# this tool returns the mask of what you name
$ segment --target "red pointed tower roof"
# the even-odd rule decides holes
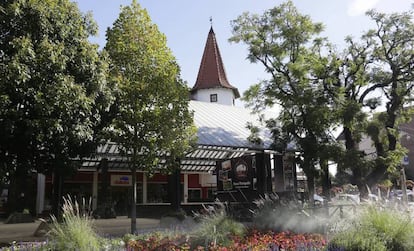
[[[227,79],[224,67],[216,39],[215,34],[211,26],[207,39],[197,78],[196,82],[191,91],[191,94],[200,89],[206,89],[220,87],[230,89],[232,89],[236,99],[241,97],[237,88],[231,85]]]

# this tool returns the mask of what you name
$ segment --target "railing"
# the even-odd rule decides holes
[[[355,215],[357,207],[357,205],[353,204],[337,204],[339,205],[331,204],[327,204],[329,205],[325,205],[310,207],[302,210],[302,213],[309,216],[314,215],[324,216],[330,218],[338,214],[341,219],[345,217],[344,208],[346,211],[349,207]]]

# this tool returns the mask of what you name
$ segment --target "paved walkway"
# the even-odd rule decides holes
[[[0,243],[9,243],[13,241],[26,241],[45,240],[47,237],[37,237],[33,235],[42,221],[37,220],[32,223],[5,224],[2,222],[0,222]],[[130,232],[130,228],[131,220],[125,216],[121,216],[114,219],[100,219],[94,220],[94,226],[96,230],[100,235],[105,236],[122,236],[125,234]],[[138,232],[143,231],[149,231],[159,229],[160,225],[160,219],[138,218],[137,221],[137,228]]]

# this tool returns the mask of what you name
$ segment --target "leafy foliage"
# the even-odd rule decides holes
[[[179,77],[179,68],[169,48],[167,48],[165,36],[159,31],[156,25],[152,24],[147,12],[134,1],[131,6],[122,7],[119,17],[107,32],[107,43],[105,48],[111,60],[111,77],[119,86],[116,102],[118,109],[112,124],[111,140],[115,141],[122,147],[124,155],[129,156],[134,164],[140,163],[140,168],[152,172],[160,162],[160,155],[172,163],[185,152],[189,150],[194,139],[192,123],[192,115],[188,108],[188,89]]]
[[[414,248],[413,234],[414,229],[414,225],[409,215],[405,212],[399,211],[395,211],[391,209],[381,209],[377,207],[369,207],[360,215],[352,221],[348,223],[348,227],[336,234],[330,242],[329,246],[333,248],[342,248],[346,250],[393,250],[397,251],[410,250]]]
[[[95,106],[95,99],[101,95],[101,91],[104,86],[104,76],[103,65],[97,52],[97,46],[88,43],[88,36],[94,34],[96,28],[89,16],[82,16],[75,4],[68,1],[6,1],[2,3],[7,15],[2,15],[2,26],[0,46],[3,55],[0,66],[5,74],[1,74],[1,119],[2,127],[2,149],[19,165],[31,164],[35,167],[37,162],[58,158],[57,156],[68,158],[79,154],[79,148],[67,146],[77,146],[82,148],[85,141],[91,141],[93,134],[93,126],[100,121]]]
[[[228,246],[231,242],[231,238],[235,236],[243,236],[245,232],[245,228],[244,225],[234,220],[227,215],[224,204],[218,204],[217,206],[209,210],[204,214],[195,214],[199,221],[199,225],[192,231],[191,235],[194,240],[193,240],[196,244],[200,244],[206,246],[210,244],[213,246],[220,245]]]
[[[90,43],[87,38],[96,33],[96,25],[89,14],[82,14],[75,3],[68,0],[59,1],[55,0],[46,1],[30,0],[7,0],[1,2],[0,7],[4,12],[0,16],[0,85],[0,168],[11,176],[23,176],[34,169],[40,172],[50,172],[69,173],[76,169],[76,163],[72,159],[89,155],[95,148],[94,141],[99,139],[97,131],[102,127],[102,114],[111,101],[109,89],[106,82],[106,73],[107,65],[98,53],[98,46]],[[17,197],[11,188],[11,197]]]
[[[135,232],[136,210],[136,170],[139,168],[152,174],[155,170],[168,172],[179,167],[179,159],[190,150],[195,140],[195,129],[193,125],[192,114],[189,110],[188,101],[188,89],[180,78],[180,70],[170,50],[167,46],[165,37],[152,22],[146,10],[141,8],[137,2],[133,1],[131,5],[122,7],[118,18],[107,32],[107,42],[105,49],[110,59],[110,79],[118,85],[116,96],[116,112],[113,118],[109,132],[109,139],[119,145],[122,154],[129,159],[132,176],[133,194],[131,204],[131,231]]]
[[[315,164],[322,158],[321,153],[333,146],[333,139],[329,131],[336,125],[337,118],[334,107],[335,101],[338,97],[334,75],[337,65],[336,57],[326,52],[332,47],[323,39],[317,35],[323,30],[322,24],[313,22],[308,16],[300,14],[291,1],[264,12],[261,16],[245,13],[232,22],[233,30],[233,36],[229,41],[246,43],[249,49],[248,58],[252,63],[260,63],[270,75],[270,79],[254,85],[245,93],[244,98],[256,111],[261,111],[265,108],[275,105],[280,105],[282,109],[278,118],[280,124],[268,122],[275,137],[275,146],[279,147],[291,142],[296,144],[296,151],[300,153],[299,163],[305,172],[308,178],[309,191],[313,191],[313,179],[316,175]],[[284,142],[277,142],[281,137]]]
[[[310,215],[304,211],[305,209],[301,202],[295,198],[287,196],[281,199],[277,194],[265,194],[265,196],[254,201],[255,208],[251,209],[253,213],[253,225],[258,229],[262,231],[267,230],[278,231],[290,231],[298,233],[303,233],[314,232],[312,233],[323,232],[324,227],[329,223],[327,221],[319,217],[314,213],[318,210],[313,210],[313,215]]]
[[[412,61],[412,50],[414,41],[411,36],[414,31],[412,16],[409,12],[401,13],[385,14],[371,11],[366,14],[376,23],[376,29],[369,30],[362,35],[359,43],[350,38],[345,39],[349,47],[344,51],[338,81],[344,89],[344,101],[341,112],[344,126],[344,133],[347,152],[345,158],[356,159],[366,157],[356,152],[362,133],[368,133],[376,149],[377,158],[367,165],[364,161],[358,161],[351,164],[347,163],[340,167],[350,168],[353,173],[353,183],[357,183],[360,189],[364,189],[366,183],[373,184],[385,178],[389,173],[394,174],[404,152],[399,143],[399,132],[398,127],[400,123],[408,122],[411,118],[411,109],[407,109],[412,96],[412,75],[408,69]],[[373,111],[381,105],[380,99],[386,102],[385,106],[386,111],[375,115],[373,120],[368,122],[363,107],[369,108]]]
[[[91,216],[85,210],[87,206],[83,200],[83,205],[80,206],[77,201],[73,201],[70,197],[68,197],[64,199],[64,203],[62,208],[63,212],[63,222],[59,222],[56,218],[52,216],[53,225],[52,225],[50,233],[51,241],[49,245],[58,250],[100,250],[101,242],[100,238],[93,229]]]
[[[274,117],[267,123],[273,134],[275,148],[282,152],[292,141],[300,155],[298,161],[308,178],[309,191],[313,191],[312,179],[319,174],[315,169],[316,164],[324,163],[336,156],[340,173],[351,172],[350,178],[347,182],[356,183],[363,194],[367,184],[372,185],[387,178],[387,174],[394,174],[404,152],[399,142],[399,124],[410,121],[413,110],[408,108],[412,99],[413,81],[412,67],[414,46],[412,12],[385,14],[371,11],[366,14],[376,23],[376,28],[363,33],[359,40],[351,37],[345,38],[346,48],[341,52],[337,52],[334,47],[318,35],[323,29],[322,24],[312,22],[310,18],[298,12],[290,0],[266,11],[261,15],[245,13],[232,22],[233,28],[233,36],[229,41],[246,43],[249,50],[247,58],[252,62],[262,64],[270,78],[252,86],[244,95],[244,100],[257,111],[279,104],[282,109],[278,118],[279,124]],[[345,140],[345,153],[341,154],[330,133],[339,123],[343,126],[342,136]],[[364,152],[359,150],[359,144],[367,134],[371,136],[376,151],[375,156],[365,156]],[[376,112],[384,100],[386,110],[377,120],[371,120],[368,111]]]

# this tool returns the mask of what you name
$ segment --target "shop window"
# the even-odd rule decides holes
[[[188,192],[188,202],[196,202],[201,201],[201,189],[189,189]]]
[[[148,183],[147,186],[147,202],[150,203],[163,203],[168,202],[168,184],[166,183]]]
[[[217,94],[210,94],[210,102],[217,102],[218,100]]]
[[[140,183],[135,184],[137,185],[136,190],[137,188],[137,203],[143,203],[143,185],[144,184]]]
[[[92,184],[78,183],[65,183],[64,187],[63,188],[63,194],[71,196],[73,199],[80,200],[85,199],[87,200],[92,197]]]

